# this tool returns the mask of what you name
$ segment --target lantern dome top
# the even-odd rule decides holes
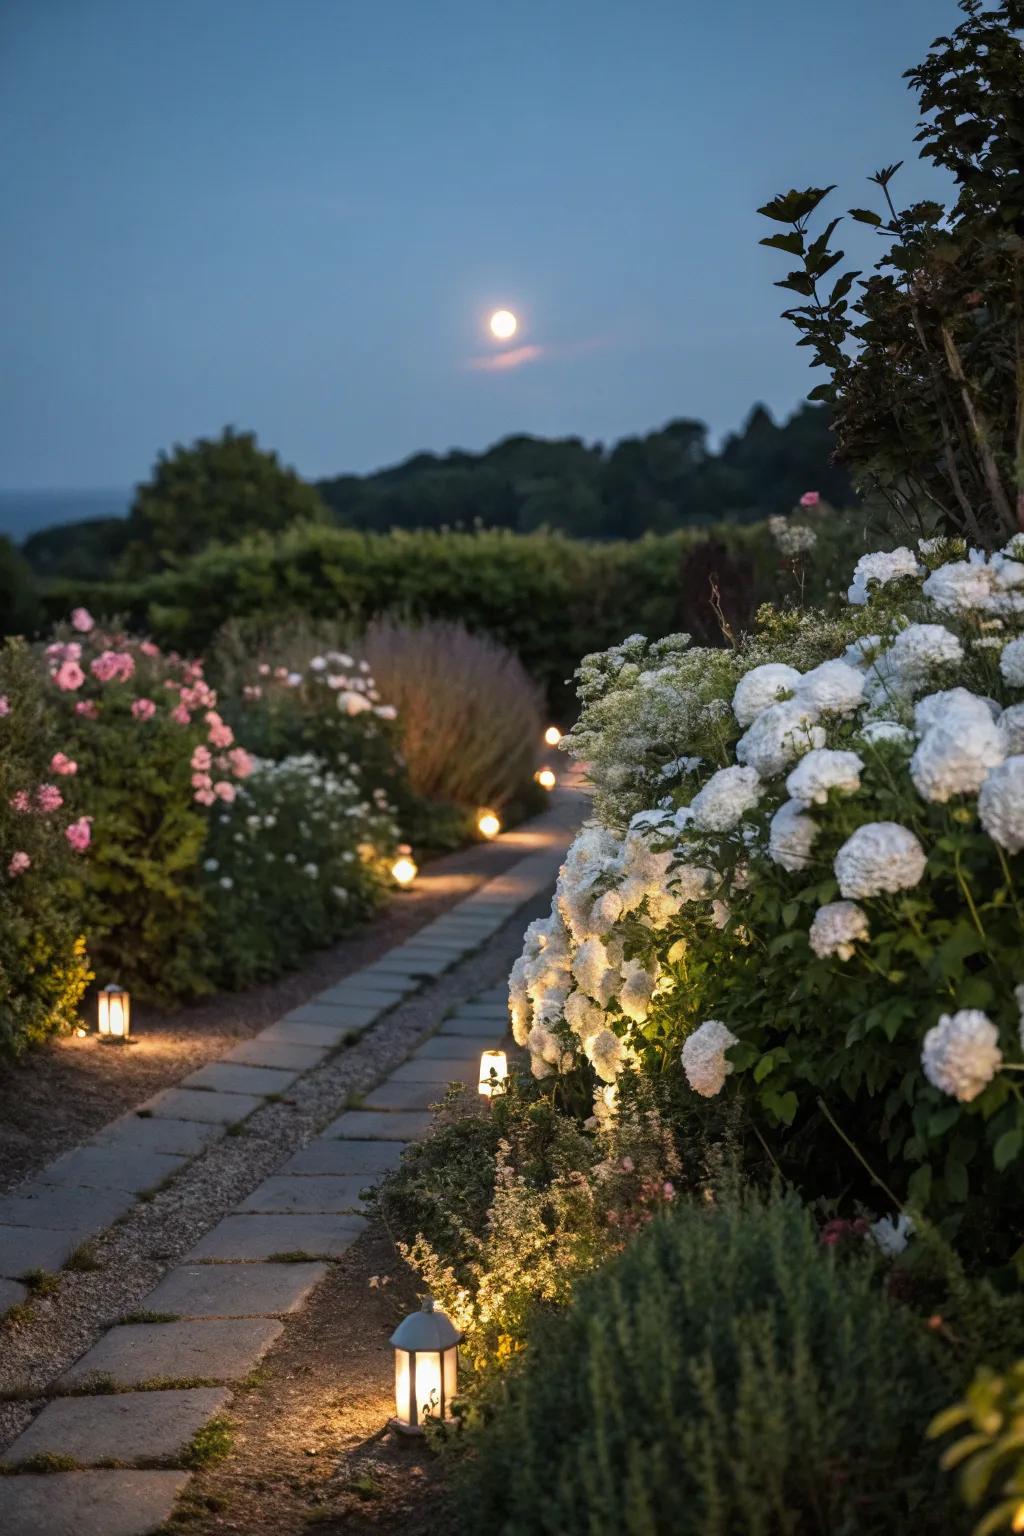
[[[407,1351],[428,1352],[444,1350],[460,1343],[463,1337],[445,1313],[437,1308],[432,1297],[428,1296],[424,1299],[421,1310],[410,1314],[400,1323],[391,1337],[390,1342],[394,1347]]]

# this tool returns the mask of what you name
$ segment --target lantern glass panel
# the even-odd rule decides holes
[[[99,993],[98,1006],[98,1027],[100,1035],[122,1039],[127,1038],[130,1030],[130,1003],[129,994],[124,990],[113,988],[105,988]]]
[[[478,1093],[490,1097],[503,1090],[508,1074],[506,1053],[501,1050],[486,1050],[481,1053]]]

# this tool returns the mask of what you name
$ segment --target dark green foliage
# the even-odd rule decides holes
[[[469,1421],[462,1478],[467,1528],[514,1536],[839,1536],[846,1533],[938,1536],[964,1529],[921,1441],[930,1416],[947,1399],[958,1368],[944,1345],[915,1316],[884,1295],[873,1262],[856,1254],[841,1259],[821,1244],[810,1217],[793,1196],[767,1201],[729,1199],[719,1206],[686,1205],[654,1222],[622,1255],[580,1284],[571,1306],[538,1322],[523,1358]]]
[[[125,575],[137,575],[182,562],[214,541],[228,542],[258,531],[278,531],[297,521],[325,519],[327,513],[316,491],[291,470],[282,466],[275,453],[259,449],[254,433],[238,433],[229,427],[217,439],[200,439],[187,448],[179,444],[168,454],[160,453],[151,481],[139,487],[128,519],[127,544],[121,564]]]
[[[992,547],[1018,531],[1024,511],[1024,378],[1021,367],[1024,321],[1024,2],[1011,0],[985,10],[981,0],[960,0],[966,18],[951,35],[937,38],[923,65],[906,73],[920,100],[920,155],[953,176],[958,194],[949,209],[930,201],[898,209],[889,190],[900,164],[886,166],[868,178],[882,194],[882,212],[854,207],[849,216],[877,231],[887,248],[867,280],[851,269],[830,277],[845,253],[829,248],[838,217],[812,240],[807,223],[833,187],[788,192],[759,211],[788,230],[761,241],[795,259],[796,267],[776,285],[798,296],[786,314],[831,380],[814,388],[809,398],[827,401],[833,411],[837,451],[863,489],[878,493],[897,521],[919,529],[950,532]]]
[[[130,524],[124,516],[106,516],[44,528],[25,539],[22,552],[33,573],[41,580],[62,577],[72,580],[101,581],[109,578],[116,568],[128,540]]]
[[[25,558],[14,547],[9,538],[0,535],[0,633],[7,634],[23,633],[34,628],[40,613],[33,574]]]

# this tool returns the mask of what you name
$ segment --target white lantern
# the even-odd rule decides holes
[[[479,812],[477,820],[477,828],[481,835],[488,840],[495,838],[501,832],[502,826],[500,818],[493,810],[486,809]]]
[[[406,854],[402,854],[394,863],[391,868],[391,876],[399,886],[405,888],[412,884],[418,873],[418,867],[412,858]]]
[[[110,983],[98,993],[98,1032],[102,1039],[111,1042],[127,1043],[130,1035],[130,993],[116,983]]]
[[[562,734],[557,726],[551,725],[546,730],[544,734],[544,739],[547,745],[552,746],[557,746],[560,742],[562,738]]]
[[[535,778],[537,783],[543,788],[548,791],[554,790],[557,780],[555,773],[550,767],[545,766],[536,773]]]
[[[479,1094],[491,1098],[496,1094],[504,1092],[508,1080],[507,1058],[504,1050],[491,1049],[482,1051],[480,1062],[478,1090]]]
[[[448,1317],[436,1307],[432,1298],[427,1296],[421,1310],[406,1317],[395,1331],[390,1340],[395,1352],[396,1414],[391,1423],[404,1433],[421,1434],[426,1419],[443,1420],[450,1417],[457,1386],[458,1346],[463,1337]]]

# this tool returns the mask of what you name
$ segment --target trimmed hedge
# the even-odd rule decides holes
[[[122,614],[166,644],[198,653],[227,618],[277,620],[290,613],[362,623],[381,613],[454,620],[494,636],[517,653],[532,676],[564,703],[563,684],[580,656],[617,642],[628,632],[663,634],[682,628],[713,638],[719,631],[707,595],[718,563],[729,621],[742,626],[761,601],[784,601],[794,593],[793,573],[764,524],[727,525],[619,543],[576,541],[547,533],[397,531],[382,535],[309,524],[205,551],[182,566],[141,583],[53,584],[44,595],[47,608],[55,617],[80,601],[98,612]],[[808,563],[805,601],[827,597],[832,570],[847,570],[853,560],[836,552],[860,547],[854,524],[834,513],[816,523],[818,546]]]

